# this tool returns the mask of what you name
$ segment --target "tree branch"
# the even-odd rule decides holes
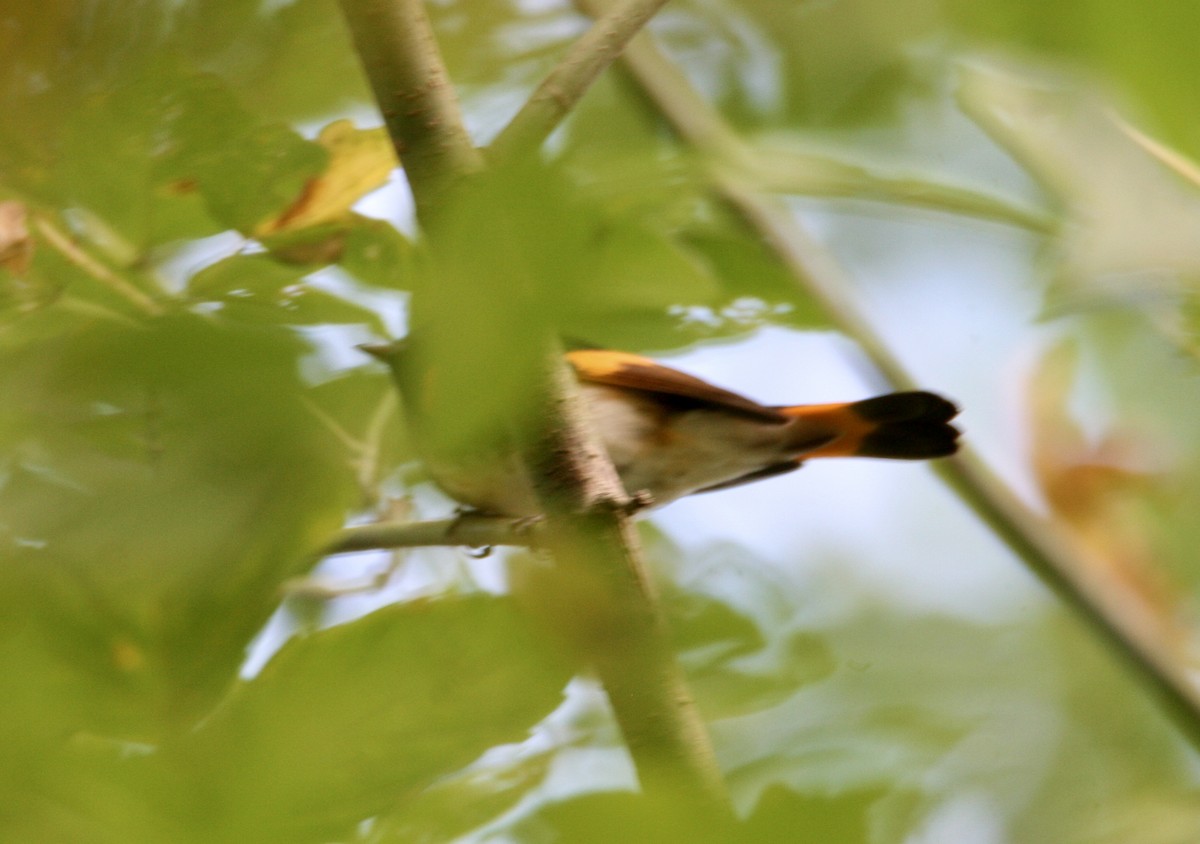
[[[505,400],[495,405],[518,445],[546,520],[543,543],[565,575],[551,601],[568,609],[557,626],[597,667],[646,793],[685,799],[692,809],[721,823],[731,816],[709,739],[683,679],[628,516],[627,497],[606,454],[586,427],[574,384],[548,326],[541,325],[521,268],[520,244],[510,244],[505,220],[489,204],[488,173],[470,180],[473,190],[448,190],[465,176],[481,170],[480,157],[467,140],[421,0],[340,0],[407,174],[439,278],[417,292],[425,304],[420,316],[423,347],[440,368],[441,387],[449,396],[467,396],[496,386],[480,384],[480,373],[497,372],[497,360],[510,364],[515,395],[488,395]],[[607,26],[585,35],[538,93],[501,146],[515,154],[543,138],[659,3],[637,0]],[[451,529],[456,541],[499,539],[484,528],[468,537],[466,525],[405,528],[406,541],[425,540]],[[381,538],[366,529],[350,529],[332,546],[344,550]],[[474,252],[488,244],[513,250],[512,261],[500,253],[481,263]],[[484,314],[468,342],[464,342],[464,312]],[[460,201],[447,211],[447,194]],[[483,427],[493,420],[470,418]]]
[[[466,133],[455,93],[447,73],[422,0],[339,0],[357,51],[413,193],[419,215],[428,221],[433,204],[443,196],[449,183],[481,168],[483,159]]]
[[[1070,606],[1076,609],[1098,636],[1128,663],[1148,686],[1186,738],[1195,747],[1200,748],[1200,691],[1177,655],[1179,651],[1162,636],[1163,627],[1143,603],[1129,599],[1117,583],[1078,558],[1070,540],[1047,521],[1035,515],[999,480],[976,454],[969,452],[935,467],[942,478],[979,517],[1026,563],[1036,576]]]
[[[1200,749],[1200,694],[1176,659],[1172,648],[1144,618],[1144,610],[1125,598],[1118,585],[1098,577],[1076,556],[1067,540],[1057,534],[1050,524],[1031,513],[1002,482],[987,470],[982,460],[969,452],[939,464],[938,472],[1044,584],[1075,610],[1107,646],[1118,654],[1152,692],[1192,745]],[[682,138],[712,159],[713,189],[770,245],[804,291],[818,300],[846,334],[856,340],[884,376],[899,389],[916,387],[912,378],[848,296],[848,280],[840,265],[811,239],[787,209],[750,191],[736,175],[741,161],[750,154],[716,112],[644,34],[631,44],[622,58],[632,75]],[[602,7],[596,0],[575,0],[590,13]]]
[[[627,0],[603,14],[570,48],[558,64],[538,87],[517,114],[493,141],[488,150],[488,157],[495,161],[508,161],[538,148],[582,97],[599,74],[619,56],[628,43],[668,0]]]
[[[545,360],[540,418],[545,422],[524,447],[539,503],[548,517],[544,541],[562,570],[552,597],[566,602],[569,614],[556,607],[549,610],[583,655],[594,664],[606,690],[646,794],[680,797],[719,825],[730,819],[724,786],[708,736],[678,662],[632,518],[633,504],[584,412],[573,375],[566,366],[556,342]]]

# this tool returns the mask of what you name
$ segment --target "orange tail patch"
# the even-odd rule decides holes
[[[958,414],[958,407],[945,399],[929,392],[913,391],[890,394],[852,403],[795,406],[776,408],[786,415],[806,420],[815,428],[825,428],[836,435],[830,442],[804,455],[803,459],[818,457],[859,456],[915,460],[947,456],[957,452],[959,431],[948,422]]]

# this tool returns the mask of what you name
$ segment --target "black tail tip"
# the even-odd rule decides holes
[[[917,460],[949,456],[957,452],[960,431],[948,422],[958,414],[958,407],[941,396],[926,391],[909,391],[882,396],[855,403],[853,407],[861,417],[878,426],[864,438],[857,452],[860,456]]]
[[[857,402],[852,407],[865,420],[882,424],[921,420],[936,422],[946,422],[955,417],[959,411],[958,407],[948,400],[936,394],[925,391],[907,391],[889,394]]]
[[[960,433],[958,429],[944,422],[906,422],[882,426],[865,437],[856,453],[860,456],[896,459],[920,460],[950,456],[957,452]]]

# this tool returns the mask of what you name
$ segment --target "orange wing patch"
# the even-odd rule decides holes
[[[634,354],[604,350],[575,350],[567,353],[567,359],[574,367],[581,380],[602,385],[643,391],[684,400],[688,403],[733,413],[777,424],[785,424],[788,417],[776,409],[762,405],[748,398],[715,386],[703,380]]]

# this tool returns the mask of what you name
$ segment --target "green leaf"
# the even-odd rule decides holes
[[[177,761],[198,776],[196,810],[202,812],[211,840],[318,842],[345,835],[356,823],[385,811],[436,780],[459,769],[496,744],[522,740],[533,725],[558,705],[571,670],[527,625],[508,600],[483,596],[432,603],[393,605],[354,622],[290,641],[254,680],[243,683],[226,707],[178,751]]]
[[[357,217],[356,223],[349,231],[339,263],[342,268],[362,283],[391,290],[409,290],[413,284],[413,247],[409,240],[386,221]]]
[[[382,368],[362,367],[347,372],[313,387],[307,395],[327,425],[336,426],[340,432],[350,436],[360,444],[365,443],[372,425],[378,423],[379,442],[375,444],[377,465],[380,470],[387,471],[401,462],[414,458],[411,446],[407,441],[406,427],[401,421],[401,407],[394,384]],[[360,460],[362,453],[347,453],[347,459]],[[388,407],[392,408],[381,420],[376,417]]]
[[[199,237],[230,227],[248,231],[261,220],[287,206],[323,165],[326,152],[282,124],[272,124],[241,108],[231,90],[217,78],[192,72],[167,55],[145,65],[131,66],[104,91],[73,111],[62,127],[62,166],[54,170],[50,187],[58,204],[80,204],[101,217],[116,234],[135,247],[135,256],[154,244],[181,237]]]
[[[663,589],[664,605],[690,688],[704,716],[711,720],[741,715],[773,706],[806,684],[818,681],[833,671],[832,660],[822,638],[814,634],[796,633],[776,644],[768,643],[754,621],[721,599],[693,591],[676,588]]]
[[[1200,129],[1193,117],[1194,104],[1200,96],[1200,76],[1197,72],[1194,34],[1200,30],[1200,5],[1187,2],[1131,4],[1115,0],[1074,0],[1049,4],[1035,0],[993,0],[989,2],[955,0],[946,7],[957,29],[985,43],[1004,42],[1019,51],[1067,60],[1090,70],[1115,87],[1121,99],[1133,99],[1139,112],[1150,113],[1155,131],[1162,131],[1168,140],[1194,157],[1200,154]]]
[[[58,334],[5,349],[0,358],[0,387],[10,398],[0,410],[0,460],[5,468],[0,489],[0,573],[7,612],[25,605],[30,632],[49,651],[71,719],[61,731],[84,730],[148,741],[191,726],[233,680],[248,643],[278,603],[278,584],[312,563],[307,555],[342,522],[352,489],[343,454],[306,405],[295,369],[306,347],[288,330],[215,324],[193,315],[140,323],[78,321]]]
[[[747,819],[744,840],[764,844],[822,844],[832,842],[839,844],[869,844],[880,839],[872,835],[871,809],[885,793],[881,790],[864,790],[835,795],[821,794],[801,794],[777,787],[769,790],[762,796],[751,817]]]
[[[305,140],[284,124],[266,122],[242,108],[226,85],[210,77],[194,76],[184,78],[184,86],[164,96],[165,117],[161,130],[166,136],[156,175],[163,183],[196,185],[214,217],[226,226],[250,233],[258,223],[291,204],[308,180],[322,171],[329,155],[320,145]]]
[[[665,311],[668,307],[679,304],[699,304],[712,302],[718,295],[718,285],[705,265],[675,243],[671,237],[634,222],[620,221],[614,218],[598,229],[592,251],[594,264],[589,282],[582,291],[577,307],[586,312],[602,311],[611,312]]]
[[[389,816],[380,818],[371,826],[371,841],[376,842],[451,841],[494,820],[515,806],[545,780],[557,755],[553,749],[521,759],[514,764],[480,764],[450,778],[439,781]]]
[[[334,262],[361,283],[392,290],[409,289],[413,283],[412,244],[388,222],[351,213],[343,220],[272,235],[259,239],[277,261],[314,269]]]
[[[305,278],[311,271],[307,268],[278,261],[270,255],[233,255],[201,270],[189,281],[189,291],[193,297],[221,304],[221,314],[228,318],[253,323],[305,326],[329,324],[366,324],[376,335],[385,335],[387,330],[378,313],[372,309],[320,288]]]
[[[308,282],[284,288],[275,296],[243,295],[230,295],[222,299],[222,313],[228,318],[251,323],[278,324],[296,326],[313,326],[331,324],[365,324],[377,336],[387,335],[387,329],[379,315],[372,309],[352,302],[342,297],[318,288]]]
[[[514,84],[526,84],[531,89],[549,69],[569,40],[573,14],[567,9],[549,7],[531,14],[522,10],[507,0],[475,0],[470,6],[470,14],[464,14],[466,8],[456,3],[430,6],[428,12],[439,38],[439,46],[453,78],[460,81],[469,94],[479,91],[483,94],[508,89]],[[506,37],[493,37],[498,32],[504,32]]]
[[[284,288],[297,283],[309,270],[282,263],[268,255],[256,254],[237,254],[211,264],[192,276],[188,283],[188,291],[194,297],[209,300],[232,296],[252,296],[266,298],[279,295]]]
[[[350,102],[365,103],[371,100],[358,59],[350,48],[344,20],[336,6],[319,0],[297,0],[268,6],[247,0],[194,0],[176,7],[174,36],[180,49],[197,64],[236,84],[241,98],[253,112],[275,120],[291,122],[325,117]]]
[[[816,631],[791,629],[787,619],[796,610],[768,560],[756,559],[750,550],[722,543],[688,554],[651,526],[643,523],[641,532],[645,549],[657,566],[687,572],[686,584],[672,579],[660,586],[661,601],[690,688],[706,720],[715,721],[745,715],[773,707],[806,686],[820,681],[835,671],[835,662],[823,635]],[[737,571],[735,591],[724,578],[730,570]]]
[[[707,226],[692,228],[683,237],[683,242],[711,264],[723,287],[723,301],[731,303],[743,297],[760,300],[767,304],[765,317],[769,316],[770,321],[803,328],[830,328],[832,323],[823,308],[796,281],[777,256],[763,243],[749,234],[739,222],[721,215]]]
[[[607,844],[614,841],[643,841],[658,844],[727,844],[732,840],[755,841],[738,835],[730,836],[727,830],[714,828],[711,819],[696,812],[694,803],[668,796],[651,797],[629,793],[605,793],[587,795],[551,804],[514,825],[510,833],[517,841],[561,841],[576,844]]]

